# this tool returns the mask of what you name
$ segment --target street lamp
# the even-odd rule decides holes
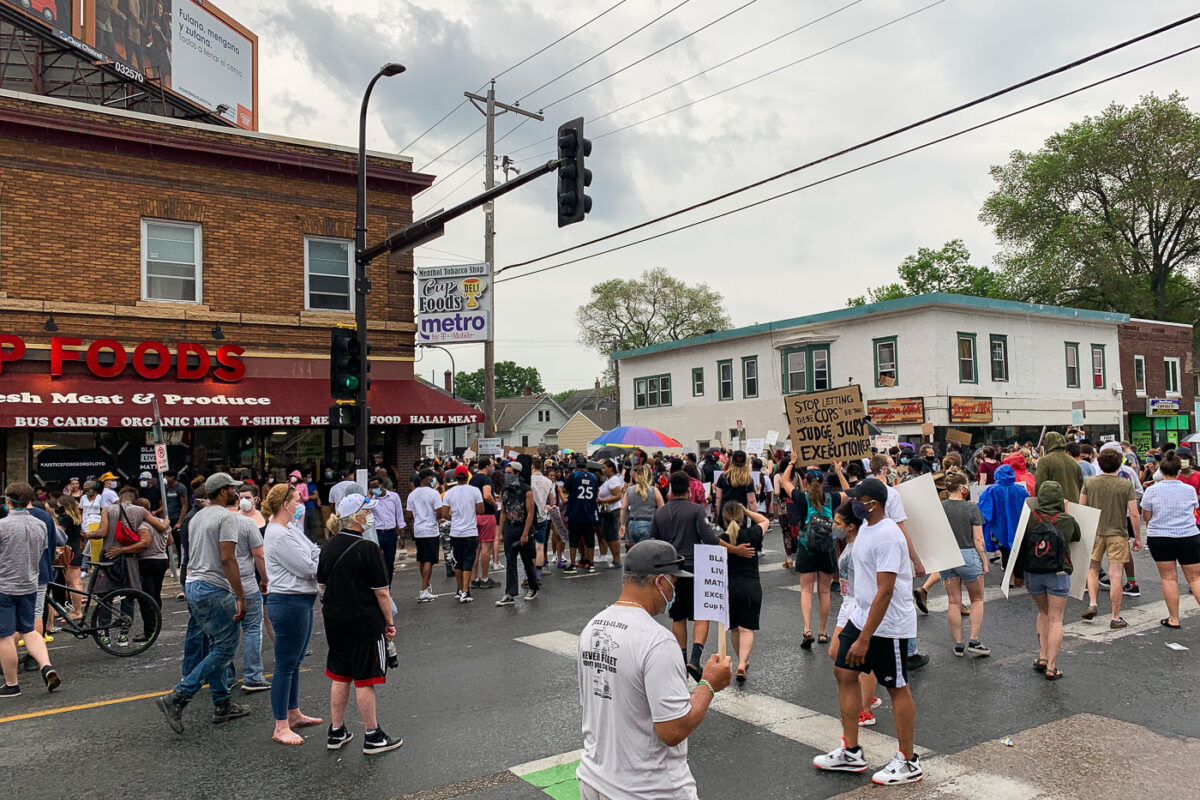
[[[367,404],[368,361],[366,299],[371,290],[366,275],[367,260],[363,257],[366,246],[366,116],[371,92],[380,78],[398,75],[405,71],[405,67],[397,63],[387,63],[380,68],[366,87],[360,108],[357,179],[355,242],[355,313],[356,335],[361,355],[359,381],[356,400],[358,408],[358,420],[355,433],[355,454],[356,466],[364,469],[368,461],[369,415]]]

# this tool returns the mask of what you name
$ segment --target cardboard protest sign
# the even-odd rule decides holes
[[[963,566],[965,562],[939,498],[932,474],[926,474],[918,478],[904,482],[894,488],[901,496],[906,516],[905,529],[927,573]]]
[[[729,581],[725,550],[722,546],[694,545],[694,619],[717,622],[727,627],[729,622]]]
[[[870,444],[861,390],[858,384],[825,391],[785,396],[785,407],[789,423],[789,436],[796,462],[801,465],[820,464],[869,457],[873,454]]]
[[[972,441],[972,433],[951,429],[945,431],[945,437],[946,441],[963,445],[970,445]]]
[[[1079,526],[1081,534],[1080,540],[1068,546],[1073,567],[1071,578],[1071,596],[1082,600],[1086,593],[1086,583],[1091,554],[1100,520],[1100,510],[1066,501],[1066,513],[1075,519]],[[1036,506],[1036,497],[1027,499],[1019,520],[1008,565],[1006,569],[1002,589],[1007,599],[1009,595],[1009,588],[1025,533],[1031,517],[1031,512]]]

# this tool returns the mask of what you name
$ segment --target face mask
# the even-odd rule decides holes
[[[907,457],[903,457],[899,460],[902,465],[906,465],[909,463],[909,459]]]
[[[1186,469],[1190,467],[1190,459],[1183,458],[1185,459],[1180,459],[1181,468]]]
[[[326,478],[332,478],[333,474],[331,470],[325,470],[324,474]]]
[[[668,614],[676,598],[676,592],[673,583],[672,586],[672,597],[668,600],[665,594],[659,588],[657,590],[664,601],[666,606],[663,612]]]
[[[106,488],[113,489],[115,490],[117,486],[117,481],[109,481],[105,483]]]
[[[376,488],[372,490],[372,494],[377,497],[383,496],[383,488]]]
[[[249,498],[241,498],[239,502],[239,507],[242,512],[250,512],[253,508],[253,501]]]
[[[304,515],[304,510],[303,506],[298,505],[294,511],[292,515],[292,521],[298,522]]]
[[[140,479],[139,484],[142,488],[145,488],[149,486],[149,481],[147,480],[141,480]]]
[[[836,540],[843,541],[847,538],[847,534],[845,528],[836,526],[833,527],[833,534]]]
[[[438,485],[438,480],[434,477],[431,481],[431,488],[436,488]]]
[[[861,520],[867,518],[868,514],[867,507],[861,502],[853,499],[852,504],[852,511],[857,518]]]
[[[506,485],[513,487],[517,486],[519,483],[518,477],[514,474],[509,473],[505,477]]]

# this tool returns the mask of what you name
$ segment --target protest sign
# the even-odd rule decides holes
[[[785,407],[789,423],[789,438],[798,463],[802,465],[827,463],[870,457],[873,453],[869,440],[861,390],[858,384],[825,391],[791,395],[785,397]]]
[[[1068,546],[1073,568],[1071,576],[1071,596],[1082,600],[1086,593],[1086,583],[1091,554],[1100,521],[1100,510],[1066,501],[1066,513],[1075,519],[1079,526],[1081,535],[1080,540]],[[1011,553],[1002,586],[1005,596],[1009,597],[1009,588],[1025,533],[1031,517],[1031,512],[1036,506],[1036,498],[1027,498],[1019,519]]]
[[[751,457],[761,455],[765,449],[765,439],[761,438],[751,438],[746,440],[746,451]]]
[[[945,441],[963,445],[970,445],[972,441],[972,433],[951,429],[945,431]]]
[[[892,447],[898,446],[899,442],[899,437],[895,434],[878,434],[872,438],[872,445],[875,450],[881,452],[886,452]]]
[[[779,431],[770,430],[766,432],[765,443],[769,446],[775,446],[779,439]]]
[[[729,623],[729,581],[725,550],[722,546],[694,545],[694,620],[706,620],[719,623],[719,654],[723,656],[725,647],[725,632]]]
[[[480,455],[495,456],[501,456],[503,451],[500,438],[480,438],[478,441],[478,446],[474,448]]]
[[[931,573],[965,565],[964,560],[938,495],[932,474],[926,474],[918,478],[903,482],[895,488],[901,497],[906,516],[905,529],[927,573]]]
[[[729,448],[734,451],[741,450],[743,449],[740,437],[733,437],[730,441]]]

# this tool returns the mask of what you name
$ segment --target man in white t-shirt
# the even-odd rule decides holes
[[[710,657],[699,682],[689,691],[685,668],[672,633],[654,620],[674,602],[676,577],[692,578],[683,568],[683,560],[672,545],[660,540],[647,540],[634,545],[626,554],[622,591],[618,600],[593,618],[582,631],[577,649],[584,750],[577,772],[581,800],[696,800],[696,784],[687,763],[687,738],[702,721],[716,693],[729,685],[732,671],[731,658]]]
[[[419,485],[408,496],[406,505],[408,511],[412,516],[412,526],[422,584],[417,602],[425,603],[436,599],[436,595],[431,591],[430,584],[433,566],[438,563],[438,552],[440,548],[439,520],[445,518],[447,505],[437,491],[430,486],[435,475],[434,470],[426,468],[419,473]],[[373,478],[372,483],[380,479]]]
[[[917,635],[916,612],[910,591],[912,568],[905,535],[887,513],[888,487],[877,479],[867,479],[846,492],[867,516],[851,551],[854,569],[854,606],[840,634],[834,673],[838,682],[843,734],[840,747],[813,759],[814,767],[828,771],[863,772],[869,767],[858,741],[861,704],[859,673],[871,672],[891,696],[899,750],[888,765],[874,774],[873,782],[884,786],[920,781],[924,774],[914,749],[915,705],[907,680],[908,640]]]
[[[887,491],[887,500],[885,506],[885,515],[898,526],[906,541],[907,548],[912,565],[912,571],[915,576],[925,576],[925,569],[909,538],[906,526],[907,517],[901,496],[895,488],[888,484],[885,477],[890,461],[889,456],[877,455],[870,460],[873,475],[883,483]],[[909,662],[907,667],[911,670],[919,669],[929,663],[929,656],[918,653],[917,639],[915,635],[909,640],[908,647]],[[910,584],[905,590],[912,590],[915,597],[920,587]]]
[[[479,489],[469,484],[470,472],[466,465],[460,465],[454,471],[455,484],[446,491],[442,499],[448,511],[451,526],[450,533],[457,584],[455,599],[462,603],[474,602],[470,591],[470,581],[478,548],[478,530],[475,517],[484,515],[484,499]]]

